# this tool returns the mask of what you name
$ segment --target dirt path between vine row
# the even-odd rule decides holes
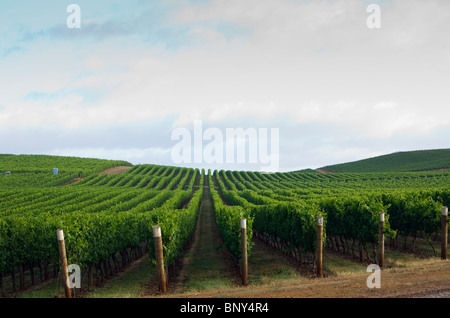
[[[224,286],[231,287],[237,284],[238,274],[231,257],[222,245],[222,241],[219,235],[215,221],[213,207],[207,178],[205,178],[202,201],[199,211],[196,229],[191,245],[182,261],[182,266],[179,273],[172,286],[168,286],[172,293],[182,293],[191,290],[197,290],[200,288],[207,288],[217,286]]]

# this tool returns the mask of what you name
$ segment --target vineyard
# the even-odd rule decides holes
[[[323,167],[322,169],[334,172],[401,172],[416,171],[437,170],[442,169],[446,170],[449,168],[450,154],[450,149],[437,149],[435,150],[425,150],[401,152],[365,159],[354,162],[345,163]]]
[[[155,262],[153,226],[160,226],[162,235],[164,262],[169,280],[173,277],[176,265],[196,228],[199,209],[207,194],[212,202],[216,226],[226,248],[234,260],[237,267],[241,266],[242,260],[240,219],[246,218],[247,253],[251,256],[254,238],[287,255],[300,265],[314,270],[317,253],[317,217],[323,217],[323,241],[326,248],[358,258],[360,262],[378,263],[379,225],[380,212],[386,213],[383,231],[388,245],[400,248],[410,242],[414,245],[418,238],[427,242],[437,258],[441,239],[441,209],[450,204],[450,171],[409,172],[349,172],[324,174],[312,170],[284,173],[266,173],[242,171],[216,171],[146,164],[134,166],[126,162],[66,157],[0,155],[0,172],[9,170],[10,174],[0,174],[0,286],[2,296],[24,290],[31,285],[37,285],[59,275],[61,271],[56,230],[63,229],[68,264],[80,265],[89,289],[121,270],[129,263],[145,255]],[[118,174],[99,173],[114,166],[129,166],[128,171]],[[52,168],[58,168],[58,174],[52,174]],[[25,282],[25,275],[30,276],[30,283]]]

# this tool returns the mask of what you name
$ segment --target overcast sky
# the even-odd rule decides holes
[[[177,142],[170,138],[174,129],[182,127],[194,133],[194,120],[201,120],[204,129],[217,128],[225,134],[226,128],[261,129],[279,129],[279,171],[315,168],[400,151],[450,147],[450,0],[402,0],[382,1],[342,0],[165,0],[139,1],[103,0],[44,1],[2,0],[0,4],[0,153],[64,155],[126,160],[134,164],[147,163],[239,170],[259,170],[261,164],[176,164],[171,153]],[[66,20],[72,14],[65,11],[71,2],[80,6],[81,28],[68,29]],[[381,7],[381,28],[369,28],[367,7],[373,3]]]

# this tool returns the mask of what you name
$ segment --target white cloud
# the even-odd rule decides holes
[[[171,115],[178,116],[173,126],[190,125],[198,118],[210,123],[228,121],[231,128],[236,119],[247,117],[267,121],[277,117],[284,117],[298,124],[315,123],[342,127],[355,134],[372,138],[387,139],[406,134],[413,136],[426,134],[445,125],[450,113],[447,85],[450,81],[450,43],[447,39],[450,26],[450,1],[396,0],[382,3],[382,29],[372,31],[366,27],[367,13],[363,2],[355,0],[332,0],[302,1],[280,0],[265,1],[214,0],[182,9],[172,14],[178,29],[186,30],[183,40],[192,44],[169,51],[160,46],[152,47],[135,38],[101,42],[98,46],[77,48],[77,43],[41,42],[27,45],[30,55],[7,59],[14,64],[1,64],[5,71],[0,74],[0,87],[7,87],[0,96],[0,129],[5,132],[10,127],[61,127],[68,130],[155,120]],[[32,92],[45,93],[52,97],[37,100],[23,99]]]
[[[208,45],[218,45],[222,46],[226,44],[226,39],[225,35],[215,30],[210,29],[206,29],[203,27],[199,27],[192,28],[188,33],[188,35],[191,36],[194,41],[202,43],[208,42]]]
[[[102,60],[99,56],[93,55],[94,56],[90,56],[87,58],[82,62],[83,66],[90,70],[97,70],[104,69],[104,64]]]
[[[405,134],[416,135],[423,134],[447,125],[445,118],[450,115],[450,110],[445,110],[439,113],[430,112],[430,108],[422,107],[412,108],[407,104],[401,104],[391,101],[385,102],[368,103],[364,101],[340,101],[334,104],[326,104],[317,102],[309,104],[299,109],[298,113],[292,113],[291,116],[296,122],[301,123],[313,122],[327,123],[353,129],[355,131],[361,134],[369,137],[382,138],[388,138],[392,137],[396,134]]]

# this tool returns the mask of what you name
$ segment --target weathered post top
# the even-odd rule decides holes
[[[156,226],[158,225],[152,227],[153,229],[153,237],[161,237],[161,230],[160,226]]]
[[[318,217],[317,218],[317,225],[322,226],[323,224],[323,218],[324,217],[320,216]]]
[[[59,241],[63,241],[64,240],[64,236],[63,231],[62,229],[57,229],[56,232],[57,236],[57,240]]]

